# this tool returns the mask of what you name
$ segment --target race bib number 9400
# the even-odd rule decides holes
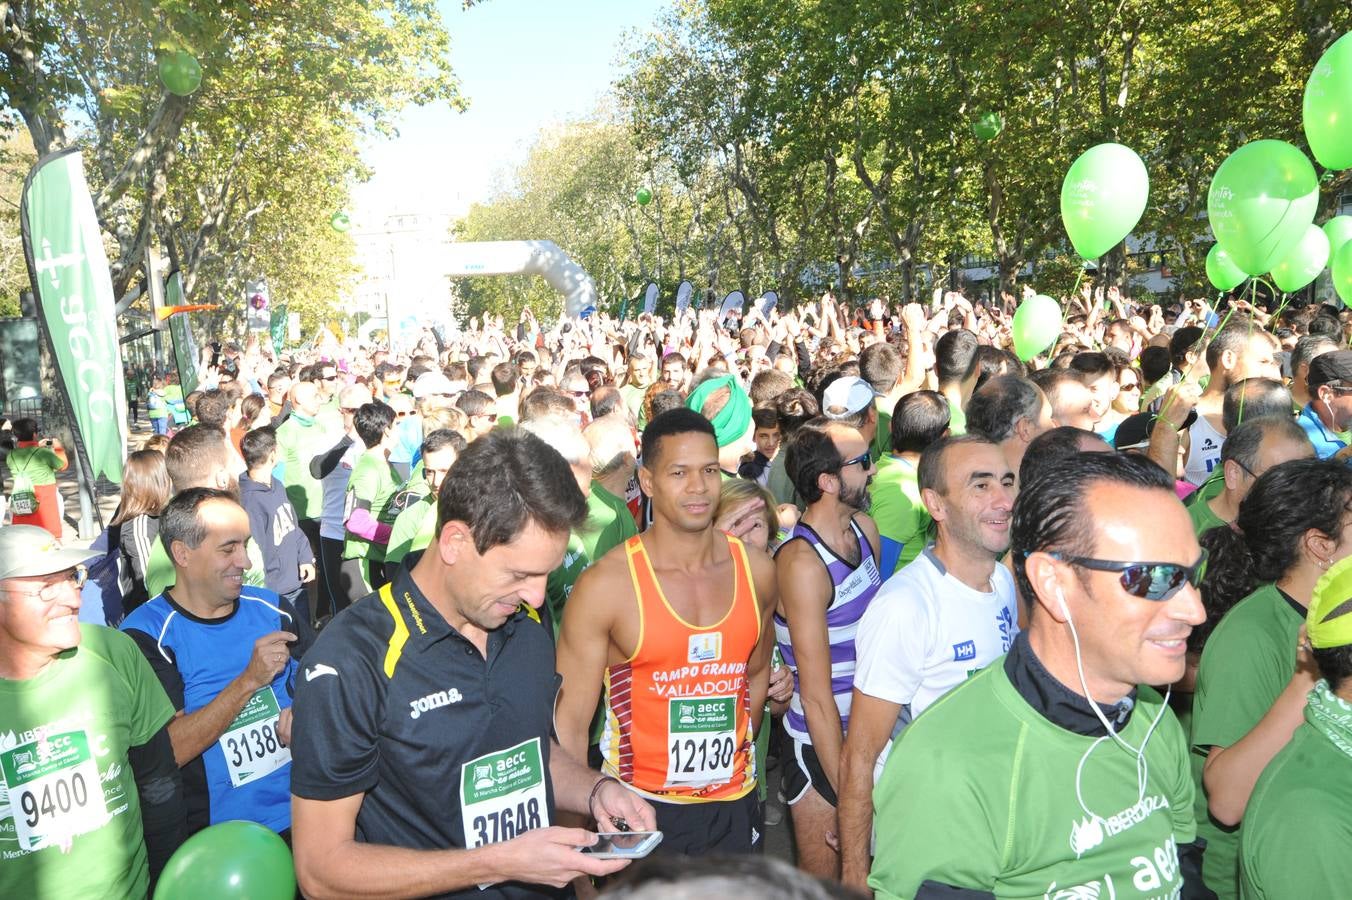
[[[290,750],[282,744],[277,732],[280,710],[273,689],[269,685],[255,692],[217,743],[223,752],[227,770],[233,787],[239,787],[268,775],[291,761]]]
[[[46,739],[21,745],[0,754],[0,768],[7,788],[11,817],[20,846],[30,851],[67,841],[74,837],[97,829],[109,821],[98,769],[90,754],[87,735],[82,731],[49,735]]]
[[[700,786],[725,782],[731,779],[736,748],[736,697],[706,697],[702,698],[674,698],[669,701],[668,753],[667,784]]]
[[[470,849],[511,839],[526,831],[549,826],[544,769],[539,738],[534,738],[506,749],[487,754],[463,764],[461,778],[462,821],[466,845]]]

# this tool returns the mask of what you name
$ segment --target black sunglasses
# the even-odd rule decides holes
[[[862,470],[866,471],[871,467],[870,452],[866,451],[855,457],[849,459],[842,462],[840,468],[842,469],[856,464],[860,465]]]
[[[1049,551],[1048,556],[1063,562],[1096,571],[1120,573],[1120,585],[1127,593],[1138,598],[1154,601],[1165,601],[1181,590],[1185,583],[1190,584],[1195,588],[1199,587],[1206,573],[1208,554],[1204,548],[1197,562],[1190,566],[1172,563],[1114,561],[1075,556]]]

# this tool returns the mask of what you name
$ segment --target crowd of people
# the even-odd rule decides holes
[[[144,898],[184,839],[222,821],[251,820],[285,838],[305,897],[682,896],[681,881],[715,895],[910,898],[1295,898],[1339,896],[1352,873],[1343,851],[1352,835],[1352,535],[1352,354],[1348,313],[1311,304],[1261,308],[1239,298],[1158,305],[1087,287],[1066,299],[1061,339],[1030,364],[1010,351],[1013,298],[982,304],[950,291],[925,304],[848,306],[827,295],[793,309],[564,320],[546,330],[527,309],[513,328],[496,316],[398,351],[333,338],[281,355],[257,341],[212,347],[186,397],[173,379],[141,377],[134,405],[153,431],[128,456],[118,513],[91,551],[62,547],[53,486],[66,452],[31,420],[15,421],[7,463],[12,521],[0,533],[0,896]],[[604,834],[661,832],[646,862],[585,852]],[[766,832],[788,816],[797,870],[763,859]]]

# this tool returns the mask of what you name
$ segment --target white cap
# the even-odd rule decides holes
[[[430,371],[424,373],[417,378],[413,384],[412,391],[415,399],[422,399],[426,397],[437,395],[450,395],[456,392],[452,383],[445,375],[438,371]]]
[[[838,419],[852,416],[866,409],[874,400],[877,395],[873,388],[864,380],[856,376],[843,376],[830,383],[824,391],[822,401],[822,412],[827,418]]]

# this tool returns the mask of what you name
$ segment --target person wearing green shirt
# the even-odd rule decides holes
[[[898,386],[903,372],[901,355],[894,345],[886,342],[872,344],[861,351],[859,361],[861,377],[874,389],[877,421],[876,431],[870,446],[870,453],[876,464],[893,449],[890,424],[895,406],[904,394],[905,386]]]
[[[1228,433],[1221,450],[1219,492],[1209,498],[1199,499],[1187,507],[1198,538],[1212,528],[1230,524],[1237,515],[1240,504],[1258,477],[1274,466],[1293,459],[1307,459],[1314,456],[1314,449],[1300,427],[1290,418],[1270,416],[1245,420]]]
[[[1352,559],[1344,559],[1330,568],[1316,585],[1306,620],[1308,644],[1298,651],[1303,667],[1310,655],[1321,679],[1307,698],[1303,716],[1290,741],[1263,770],[1246,807],[1240,846],[1240,896],[1246,900],[1304,900],[1308,898],[1342,896],[1352,881],[1352,818],[1347,814],[1352,807],[1352,615]]]
[[[0,527],[0,740],[0,772],[7,788],[0,814],[0,896],[16,898],[147,897],[158,874],[187,833],[182,781],[166,727],[176,713],[149,664],[129,637],[111,629],[78,622],[88,551],[60,548],[48,532],[31,525]]]
[[[624,499],[626,490],[636,468],[635,451],[632,433],[622,422],[606,417],[592,422],[582,433],[589,450],[588,458],[591,471],[590,490],[586,490],[589,514],[579,537],[589,560],[597,560],[611,549],[638,533],[637,525]]]
[[[395,410],[387,404],[377,401],[360,407],[354,417],[354,427],[364,448],[354,460],[345,498],[345,537],[340,575],[340,590],[350,604],[385,584],[387,580],[384,569],[385,551],[391,534],[393,519],[389,505],[400,484],[398,474],[387,458],[395,439]]]
[[[929,707],[900,733],[874,792],[876,848],[868,883],[876,898],[1148,898],[1209,896],[1202,885],[1185,735],[1153,684],[1170,684],[1184,674],[1186,636],[1206,616],[1198,589],[1205,562],[1169,476],[1146,459],[1111,453],[1081,453],[1069,460],[1061,477],[1041,477],[1020,492],[1011,514],[1014,572],[1030,621],[1008,652]]]
[[[627,407],[640,432],[648,424],[643,409],[643,402],[649,387],[653,384],[655,375],[655,361],[644,349],[636,349],[631,353],[628,363],[628,370],[625,382],[619,389]]]
[[[972,394],[979,374],[976,358],[978,343],[976,336],[966,329],[958,329],[944,333],[934,344],[935,366],[939,393],[943,394],[950,406],[950,434],[956,437],[966,433],[966,405]]]
[[[322,511],[323,492],[320,481],[311,474],[310,464],[313,458],[325,452],[337,441],[341,433],[341,420],[323,414],[318,388],[312,382],[300,382],[292,389],[292,411],[284,422],[277,427],[277,447],[283,482],[286,492],[307,535],[313,532],[317,543],[319,517]]]
[[[583,495],[587,496],[599,486],[593,468],[598,450],[604,456],[604,439],[608,432],[608,421],[597,421],[584,431],[572,420],[552,415],[534,419],[521,427],[535,435],[559,452],[567,463]],[[565,606],[576,581],[595,558],[589,551],[589,539],[597,536],[587,530],[587,523],[571,531],[562,562],[547,577],[545,592],[545,604],[551,620],[553,637],[557,640]],[[597,737],[598,732],[593,734],[593,744]],[[624,514],[633,522],[626,509]]]
[[[1304,459],[1280,464],[1259,477],[1241,504],[1233,528],[1215,529],[1206,535],[1207,547],[1224,572],[1208,576],[1208,609],[1223,616],[1202,649],[1193,702],[1191,745],[1197,789],[1199,834],[1209,842],[1205,862],[1206,882],[1222,898],[1238,897],[1237,859],[1246,807],[1256,779],[1301,723],[1305,698],[1316,682],[1312,666],[1298,664],[1298,636],[1317,580],[1328,567],[1352,552],[1352,542],[1343,537],[1352,523],[1352,470],[1339,462]]]
[[[406,556],[429,546],[435,534],[438,511],[438,490],[454,462],[467,445],[462,435],[449,429],[437,429],[426,436],[421,445],[421,472],[414,475],[399,493],[409,495],[394,520],[385,554],[386,566],[393,566],[402,562]]]
[[[870,498],[869,514],[877,526],[881,537],[878,571],[883,580],[914,560],[927,544],[931,518],[921,498],[918,477],[919,458],[924,450],[948,432],[950,410],[942,395],[932,391],[917,391],[901,399],[889,421],[891,433],[888,444],[892,449],[880,459],[868,489]]]

